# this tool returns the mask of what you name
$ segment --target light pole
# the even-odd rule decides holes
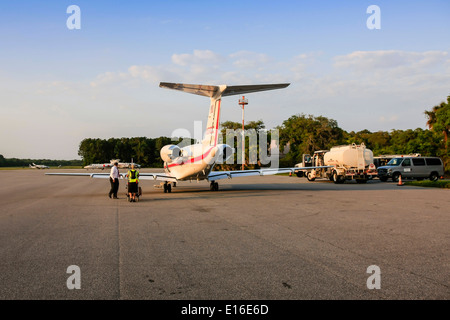
[[[242,95],[242,99],[239,99],[239,105],[243,106],[242,107],[242,170],[244,170],[245,158],[245,143],[244,124],[244,106],[248,104],[248,100],[244,98],[246,97]]]

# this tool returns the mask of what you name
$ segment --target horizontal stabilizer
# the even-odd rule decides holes
[[[252,85],[245,85],[231,86],[227,86],[225,90],[222,94],[222,96],[225,96],[238,95],[250,93],[270,90],[286,88],[291,84],[288,83],[284,83],[286,84],[274,84]]]
[[[159,86],[162,88],[167,88],[181,91],[199,95],[210,97],[212,97],[218,93],[220,89],[220,87],[219,86],[201,85],[189,84],[185,84],[169,83],[161,82]]]
[[[188,84],[172,83],[161,82],[160,85],[161,88],[167,88],[209,97],[215,97],[237,95],[270,90],[285,88],[290,85],[289,83],[279,84],[271,84],[251,85],[247,85],[229,86],[223,85],[219,86],[205,85]]]

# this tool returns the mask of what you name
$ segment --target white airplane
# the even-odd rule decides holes
[[[37,165],[34,163],[33,163],[29,165],[30,168],[39,169],[49,169],[49,166],[43,165]]]
[[[225,144],[218,144],[219,125],[221,102],[222,97],[276,89],[286,88],[290,83],[280,84],[250,85],[229,86],[225,85],[216,86],[208,85],[178,84],[161,82],[159,87],[172,89],[208,97],[210,98],[210,105],[206,130],[204,138],[201,143],[191,145],[181,148],[176,145],[166,145],[160,151],[161,158],[164,162],[164,167],[165,173],[140,173],[139,180],[155,180],[164,181],[164,192],[171,192],[171,186],[170,182],[176,183],[180,181],[207,180],[210,184],[210,190],[217,191],[219,188],[217,180],[228,178],[251,176],[261,176],[292,172],[299,170],[299,167],[287,168],[274,168],[247,170],[225,171],[212,171],[215,164],[219,159],[224,162],[233,155],[233,148]],[[47,175],[54,175],[89,176],[92,178],[109,178],[109,174],[105,173],[47,173]],[[314,167],[300,168],[309,170],[317,168],[326,168],[329,166],[320,166]],[[125,174],[121,174],[121,178],[125,178]]]
[[[130,163],[124,162],[120,162],[120,159],[114,159],[109,161],[111,162],[109,163],[95,164],[95,163],[85,166],[84,169],[99,169],[104,170],[105,168],[109,168],[113,167],[115,162],[119,163],[118,164],[118,168],[131,168],[131,165],[134,164],[136,168],[140,168],[141,166],[138,164],[132,162]]]
[[[118,168],[131,168],[131,165],[134,164],[136,169],[141,167],[140,165],[133,162],[133,160],[132,158],[132,162],[128,163],[129,162],[120,162],[120,159],[112,159],[114,160],[110,160],[110,167],[112,167],[116,161],[118,164]]]
[[[109,163],[97,164],[94,163],[84,167],[84,169],[99,169],[104,170],[106,168],[111,168],[113,164]]]

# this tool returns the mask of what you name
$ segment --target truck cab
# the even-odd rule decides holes
[[[295,165],[295,167],[303,167],[324,166],[324,162],[323,157],[325,153],[329,151],[330,150],[320,150],[315,152],[312,156],[309,154],[303,154],[302,157],[302,162]],[[309,181],[314,181],[316,177],[317,172],[318,171],[314,170],[303,169],[303,170],[294,171],[297,176],[297,177],[301,177],[305,176]]]

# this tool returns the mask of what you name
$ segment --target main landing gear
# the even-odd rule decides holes
[[[164,193],[171,193],[172,189],[172,185],[166,181],[163,186],[164,190]]]
[[[210,186],[210,190],[213,191],[217,191],[219,190],[219,186],[217,182],[213,181],[211,181]]]

